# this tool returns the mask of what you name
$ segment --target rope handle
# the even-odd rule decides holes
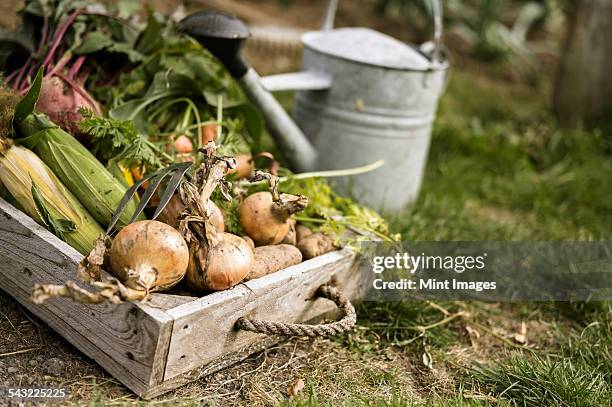
[[[318,296],[331,300],[338,306],[343,313],[343,317],[338,321],[326,324],[311,325],[305,324],[274,322],[253,319],[246,317],[240,317],[236,323],[236,327],[241,330],[273,335],[296,336],[301,336],[314,337],[319,336],[326,337],[335,335],[352,329],[356,322],[356,314],[355,309],[348,298],[337,288],[327,284],[321,286],[317,291]]]

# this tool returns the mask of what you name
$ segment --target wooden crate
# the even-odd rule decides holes
[[[235,330],[235,320],[244,315],[273,321],[292,322],[316,322],[336,312],[335,306],[330,300],[313,298],[318,287],[331,281],[339,285],[347,296],[355,301],[365,288],[358,271],[354,253],[347,249],[327,254],[267,276],[241,284],[230,290],[217,292],[201,298],[155,293],[148,304],[126,303],[118,305],[82,305],[63,298],[50,299],[42,305],[33,305],[28,299],[34,283],[61,283],[75,278],[75,268],[82,255],[5,201],[0,198],[0,287],[85,354],[96,361],[112,375],[137,394],[145,399],[152,398],[240,361],[249,355],[278,342],[282,338]]]

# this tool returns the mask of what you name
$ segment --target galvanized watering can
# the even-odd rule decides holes
[[[336,189],[376,209],[398,210],[417,199],[423,175],[437,103],[444,87],[448,63],[441,55],[441,13],[439,0],[433,0],[435,38],[429,47],[415,48],[386,35],[366,28],[339,28],[305,33],[302,37],[304,48],[302,72],[261,78],[240,56],[240,50],[249,33],[246,25],[235,17],[216,11],[197,12],[180,21],[179,29],[196,39],[221,61],[238,81],[248,97],[260,110],[272,135],[295,172],[351,168],[361,166],[383,159],[384,165],[368,173],[334,179]],[[280,90],[297,90],[292,119],[270,92]],[[329,14],[325,26],[331,26]]]

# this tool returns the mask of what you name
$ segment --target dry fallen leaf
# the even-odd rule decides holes
[[[519,344],[523,345],[527,343],[527,328],[525,322],[521,322],[520,332],[514,334],[513,337],[514,341],[518,343]]]
[[[365,108],[365,104],[363,99],[359,98],[355,100],[355,109],[358,111],[363,111]]]
[[[422,359],[423,363],[427,368],[432,369],[433,369],[433,360],[431,356],[428,351],[425,351],[422,356]]]
[[[471,346],[475,349],[478,348],[478,339],[480,339],[481,335],[479,331],[466,324],[465,329],[468,334]]]
[[[295,378],[290,384],[287,389],[287,394],[288,392],[289,397],[294,397],[296,396],[304,389],[305,385],[304,381],[300,378]]]
[[[466,325],[465,328],[466,331],[471,338],[473,337],[475,339],[479,339],[481,336],[480,332],[468,325]]]

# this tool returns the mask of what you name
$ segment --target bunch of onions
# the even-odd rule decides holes
[[[213,225],[210,214],[207,209],[210,196],[217,186],[222,185],[228,169],[233,168],[236,164],[234,159],[221,158],[214,156],[214,142],[208,144],[205,150],[206,156],[195,177],[197,184],[202,184],[199,188],[188,182],[183,182],[180,187],[181,199],[187,208],[180,217],[179,228],[189,246],[189,264],[185,278],[185,282],[188,288],[196,292],[200,293],[212,290],[222,290],[230,288],[242,281],[252,268],[254,261],[253,251],[246,241],[238,236],[221,231]]]
[[[288,233],[291,226],[290,218],[292,214],[304,210],[308,203],[307,197],[300,195],[278,194],[278,177],[258,171],[252,180],[257,181],[267,178],[270,182],[271,192],[264,191],[255,193],[245,198],[238,208],[240,222],[248,236],[253,239],[257,246],[280,244]]]

